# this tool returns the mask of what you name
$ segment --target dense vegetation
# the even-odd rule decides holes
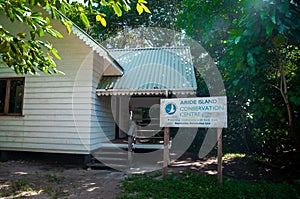
[[[226,130],[224,144],[228,146],[230,150],[242,150],[249,153],[256,153],[274,160],[280,157],[282,165],[289,158],[291,162],[296,163],[299,156],[299,110],[300,106],[299,77],[299,67],[300,53],[299,49],[300,35],[300,20],[299,15],[300,11],[299,2],[279,0],[273,1],[258,1],[238,0],[224,1],[220,0],[206,1],[194,1],[184,0],[185,9],[179,16],[178,25],[185,29],[188,35],[201,42],[214,58],[223,77],[229,102],[229,128]]]

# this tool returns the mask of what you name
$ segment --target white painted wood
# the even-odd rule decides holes
[[[102,142],[107,142],[105,141],[114,139],[115,135],[115,125],[114,120],[112,115],[110,97],[105,97],[99,98],[96,94],[96,90],[101,77],[103,74],[106,67],[106,63],[103,62],[103,58],[99,57],[96,57],[99,55],[95,55],[97,56],[94,56],[93,71],[93,78],[92,83],[93,83],[92,87],[93,92],[92,97],[92,109],[93,115],[91,120],[97,122],[92,124],[93,129],[94,127],[94,131],[91,131],[91,150],[94,150],[100,147]]]

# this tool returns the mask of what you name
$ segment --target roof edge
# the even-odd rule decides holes
[[[196,94],[196,90],[193,88],[189,89],[96,89],[96,92],[97,96],[102,96],[121,95],[166,95],[167,91],[170,94],[181,95],[179,94],[186,95],[192,95]]]
[[[109,60],[115,68],[123,74],[124,70],[124,69],[110,53],[110,52],[92,37],[83,30],[72,21],[66,16],[58,10],[55,8],[57,12],[60,16],[66,20],[71,21],[72,23],[70,26],[71,29],[73,34],[75,35],[87,45],[93,49],[97,54]],[[49,14],[50,10],[46,8],[44,8]]]

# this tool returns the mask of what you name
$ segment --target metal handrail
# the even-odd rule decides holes
[[[127,135],[128,133],[128,151],[132,151],[133,149],[134,139],[134,135],[133,135],[137,127],[137,125],[134,120],[131,120],[130,128],[129,129]]]

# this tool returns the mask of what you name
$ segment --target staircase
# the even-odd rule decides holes
[[[141,149],[146,148],[144,149],[149,149],[153,146],[153,149],[159,149],[163,148],[164,130],[159,125],[159,118],[151,118],[151,121],[147,120],[136,121],[137,125],[135,131],[133,135],[134,139],[134,144],[133,149]]]
[[[128,144],[122,144],[104,143],[100,148],[92,153],[92,157],[91,162],[87,164],[88,169],[99,168],[110,168],[118,170],[127,170],[130,168],[131,152],[128,152],[127,147],[128,149]]]
[[[164,148],[163,142],[164,138],[164,130],[159,125],[159,118],[151,118],[151,122],[147,121],[132,121],[128,133],[128,143],[117,144],[113,143],[103,143],[100,148],[92,153],[93,158],[92,158],[91,162],[87,164],[88,169],[97,168],[112,168],[118,170],[128,171],[133,166],[132,163],[134,161],[140,161],[134,157],[134,154],[145,150],[156,150]],[[153,157],[154,159],[158,157]]]

